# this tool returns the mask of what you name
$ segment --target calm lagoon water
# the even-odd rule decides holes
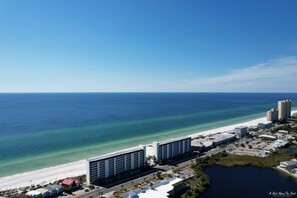
[[[241,122],[264,116],[266,110],[277,105],[275,101],[288,98],[297,101],[297,94],[288,94],[225,93],[58,93],[49,93],[45,94],[0,94],[0,176],[2,176],[75,161],[124,148],[166,139],[190,134],[227,125]]]
[[[218,197],[223,198],[269,198],[278,197],[271,194],[274,193],[283,193],[287,192],[293,194],[290,196],[278,196],[281,197],[286,197],[297,198],[297,179],[277,170],[268,168],[260,168],[253,166],[242,166],[232,167],[214,166],[206,169],[207,174],[211,179],[212,185],[200,198],[214,198]]]

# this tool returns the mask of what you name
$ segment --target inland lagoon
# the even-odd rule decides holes
[[[297,179],[290,176],[284,173],[272,168],[261,168],[254,166],[242,166],[228,167],[216,165],[208,168],[206,168],[206,174],[210,177],[211,181],[211,186],[205,193],[200,196],[202,198],[211,198],[215,197],[226,198],[251,198],[282,197],[288,197],[297,198]],[[281,193],[285,193],[286,196],[280,196]]]

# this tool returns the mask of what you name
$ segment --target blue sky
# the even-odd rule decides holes
[[[233,1],[221,0],[193,1],[131,0],[81,1],[75,0],[27,1],[1,0],[0,5],[0,92],[118,92],[161,92],[165,91],[176,92],[287,92],[297,92],[297,1],[291,0],[256,0]]]

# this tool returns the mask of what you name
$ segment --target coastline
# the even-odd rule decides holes
[[[0,178],[0,190],[5,190],[24,187],[32,185],[42,184],[42,185],[50,183],[64,178],[77,176],[85,174],[85,166],[86,168],[85,160],[80,160],[74,162],[50,167],[37,170],[12,175],[3,177]],[[229,131],[237,127],[242,125],[251,127],[252,126],[256,126],[258,123],[266,121],[266,117],[263,117],[255,119],[249,121],[236,124],[229,125],[193,134],[188,136],[193,138],[194,137],[211,135],[224,132]],[[292,114],[297,112],[297,110],[293,110]]]

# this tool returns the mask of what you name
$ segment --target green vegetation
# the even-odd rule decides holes
[[[288,148],[282,148],[277,151],[269,156],[264,158],[263,157],[247,156],[243,156],[227,154],[226,152],[222,152],[214,155],[210,157],[200,158],[196,158],[196,164],[191,167],[195,172],[196,176],[186,181],[189,188],[181,197],[186,198],[190,198],[197,197],[207,190],[207,189],[211,184],[209,177],[205,174],[204,169],[210,166],[216,165],[229,166],[227,167],[246,165],[252,165],[265,168],[273,168],[277,166],[282,161],[289,160],[297,156],[297,145],[292,145]],[[292,149],[294,154],[289,154],[288,149]]]
[[[160,179],[172,178],[172,175],[170,174],[164,173],[166,174],[162,174],[159,176],[159,180]]]
[[[279,130],[285,130],[286,131],[293,132],[297,133],[297,127],[293,126],[293,127],[289,124],[285,124],[287,125],[279,126],[275,127],[272,131],[273,132],[277,132]]]
[[[246,156],[232,155],[227,155],[216,160],[215,163],[220,165],[227,166],[232,167],[230,166],[249,165],[254,165],[259,167],[268,168],[272,168],[278,166],[281,161],[285,161],[290,159],[295,156],[288,154],[288,150],[284,148],[283,148],[281,149],[280,149],[274,153],[273,153],[267,157]],[[297,152],[297,146],[296,145],[294,146],[289,147]]]

